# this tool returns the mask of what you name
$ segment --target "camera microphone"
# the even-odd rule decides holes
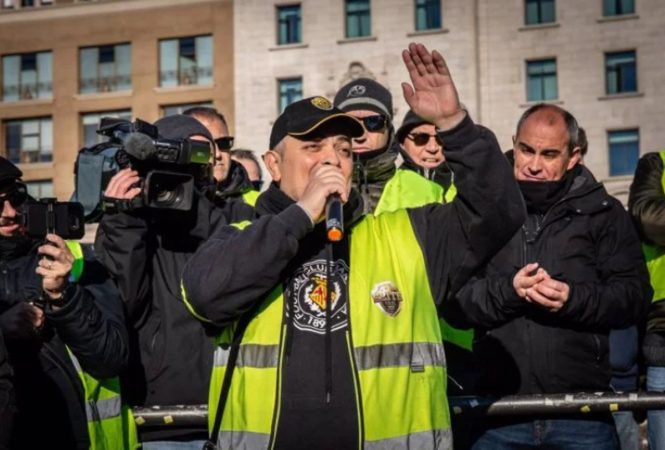
[[[139,160],[147,160],[155,156],[156,152],[156,149],[152,139],[144,133],[134,132],[128,134],[124,144],[124,148],[127,154]]]
[[[326,227],[328,240],[332,242],[340,242],[344,236],[343,217],[343,206],[340,198],[338,194],[333,194],[328,197],[326,204]]]

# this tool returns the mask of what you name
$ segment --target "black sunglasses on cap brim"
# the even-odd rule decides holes
[[[386,129],[387,124],[387,120],[386,116],[382,115],[372,115],[362,118],[358,118],[363,124],[366,130],[370,132],[380,132]]]
[[[213,140],[215,143],[220,150],[229,150],[233,147],[234,143],[234,137],[232,136],[224,136],[226,137],[221,137]]]
[[[415,145],[419,146],[423,146],[427,144],[432,136],[434,137],[437,143],[441,146],[443,146],[443,143],[438,134],[431,135],[427,133],[412,133],[407,135],[407,139],[408,138],[413,141]]]

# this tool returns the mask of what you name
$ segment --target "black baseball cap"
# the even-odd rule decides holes
[[[353,117],[334,107],[330,101],[324,97],[318,96],[304,99],[288,105],[273,125],[270,137],[269,148],[273,149],[288,135],[298,139],[302,139],[315,133],[321,126],[335,123],[348,137],[361,137],[364,133],[364,129],[361,123]]]
[[[0,156],[0,188],[6,188],[20,181],[22,174],[21,170],[8,160],[5,158]]]

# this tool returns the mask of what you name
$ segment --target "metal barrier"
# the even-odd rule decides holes
[[[605,413],[619,411],[665,409],[665,394],[657,392],[621,393],[606,392],[596,393],[509,396],[498,398],[463,396],[449,397],[451,411],[454,415],[473,416],[545,415]],[[137,424],[141,429],[167,426],[172,427],[207,426],[207,405],[198,406],[173,406],[167,407],[133,408],[133,413]]]

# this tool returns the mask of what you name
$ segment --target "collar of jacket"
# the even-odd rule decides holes
[[[393,176],[396,170],[395,161],[399,153],[400,146],[396,140],[393,133],[391,132],[389,141],[386,146],[380,149],[364,153],[353,153],[354,165],[353,182],[361,191],[365,184],[371,184],[379,182],[385,182]]]
[[[427,179],[434,182],[443,187],[447,190],[453,183],[454,176],[452,171],[445,160],[438,167],[431,169],[427,169],[417,165],[404,150],[400,148],[400,153],[403,159],[403,163],[400,167],[400,169],[410,170],[417,173]]]
[[[273,181],[267,190],[258,197],[256,205],[256,211],[258,215],[264,215],[277,214],[284,210],[295,202],[295,201],[282,191],[279,188]],[[344,219],[345,228],[349,228],[359,221],[363,216],[363,202],[361,197],[355,189],[351,189],[349,200],[343,207]]]
[[[253,189],[253,187],[246,171],[242,165],[233,160],[230,160],[230,165],[229,172],[226,179],[216,185],[215,192],[215,197],[219,199],[225,200],[231,197],[238,197]]]
[[[39,241],[30,238],[26,236],[18,236],[10,238],[0,237],[0,260],[5,261],[13,260],[30,253],[32,249],[37,247],[40,243]]]

